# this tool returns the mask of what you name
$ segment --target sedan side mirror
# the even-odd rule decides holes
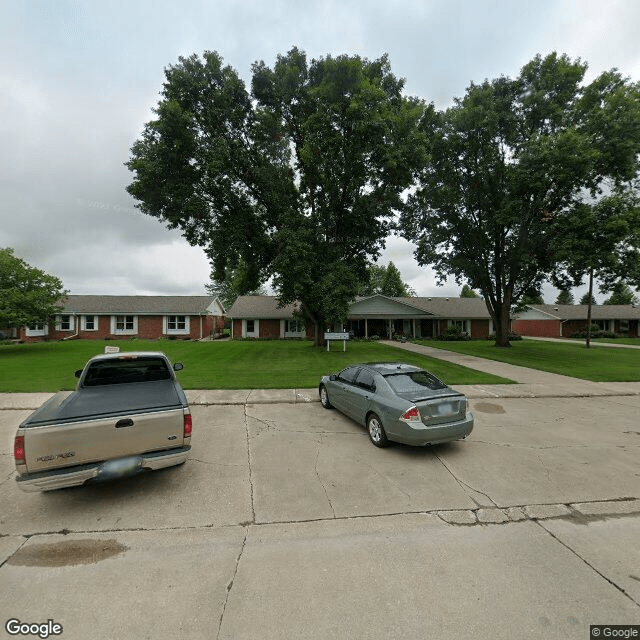
[[[76,378],[80,378],[83,370],[81,369],[74,371],[74,375]]]
[[[184,367],[183,363],[179,362],[175,362],[173,366],[174,371],[179,371],[183,369]]]
[[[338,377],[334,374],[332,374],[329,376],[329,380],[331,381],[335,381],[337,378]]]

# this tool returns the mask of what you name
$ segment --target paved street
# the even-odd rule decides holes
[[[193,454],[185,466],[115,483],[32,495],[17,490],[10,453],[0,456],[0,613],[33,624],[51,619],[63,626],[63,638],[462,638],[588,638],[590,623],[640,623],[640,395],[609,395],[583,398],[478,396],[471,401],[477,424],[469,440],[421,450],[398,445],[383,451],[371,446],[365,430],[336,412],[322,409],[312,390],[281,392],[226,392],[231,405],[212,392],[191,392],[194,419]],[[14,408],[0,411],[0,435],[9,453],[14,429],[30,410]],[[4,407],[41,401],[25,395],[6,397]]]

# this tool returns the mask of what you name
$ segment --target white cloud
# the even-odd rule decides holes
[[[640,3],[621,0],[541,0],[537,2],[438,0],[383,0],[233,1],[188,0],[179,4],[165,0],[110,4],[44,0],[37,3],[4,2],[0,7],[0,135],[4,144],[0,164],[0,246],[11,246],[28,262],[59,276],[73,293],[199,293],[209,276],[209,266],[200,249],[191,248],[178,234],[136,210],[125,189],[132,176],[124,166],[130,148],[149,118],[162,86],[164,68],[177,62],[178,56],[215,49],[248,82],[251,63],[262,58],[269,64],[296,44],[311,57],[352,52],[372,59],[389,52],[393,73],[407,79],[406,92],[433,101],[441,108],[463,94],[470,81],[514,74],[535,54],[556,50],[586,59],[594,75],[614,66],[637,81],[640,76],[640,50],[636,45],[640,22]],[[421,295],[457,295],[460,287],[450,280],[440,289],[431,270],[417,266],[410,243],[391,237],[380,262],[393,261],[413,288]]]

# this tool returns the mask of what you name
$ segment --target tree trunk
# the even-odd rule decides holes
[[[591,328],[592,306],[593,284],[593,279],[594,271],[592,267],[589,272],[589,281],[588,300],[587,321],[586,344],[586,348],[590,348],[591,334]]]
[[[506,298],[501,301],[495,301],[493,308],[493,314],[491,308],[489,310],[492,316],[494,322],[495,334],[495,346],[500,347],[512,347],[509,340],[510,330],[510,302],[506,302]]]

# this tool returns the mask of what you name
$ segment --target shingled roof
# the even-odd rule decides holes
[[[292,318],[295,311],[299,309],[299,303],[291,303],[283,306],[279,306],[279,299],[274,296],[239,296],[227,312],[228,317],[239,319],[285,319]]]
[[[489,319],[490,315],[483,298],[431,297],[394,297],[387,299],[406,305],[415,309],[418,316],[422,313],[435,317],[451,319],[460,318]],[[299,303],[289,304],[280,308],[278,298],[274,296],[239,296],[226,314],[230,317],[238,319],[257,319],[261,318],[272,319],[291,318],[295,310],[299,308]],[[359,298],[355,301],[358,302],[377,297],[377,294],[373,296]]]
[[[406,297],[402,298],[391,298],[393,299],[413,306],[423,310],[437,317],[446,318],[462,318],[489,319],[490,315],[487,308],[485,300],[481,298],[437,297]]]
[[[207,315],[209,306],[217,299],[213,296],[148,296],[92,295],[70,295],[60,301],[64,313],[71,314],[90,314],[99,315],[116,314],[159,315],[174,314],[185,315]]]
[[[632,305],[592,305],[591,316],[593,320],[621,320],[640,319],[640,309]],[[588,305],[561,305],[533,304],[528,306],[533,309],[537,310],[550,316],[562,320],[587,320]]]

